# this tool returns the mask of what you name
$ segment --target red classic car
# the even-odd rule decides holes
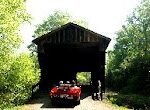
[[[68,101],[70,102],[72,101],[77,104],[80,104],[81,87],[77,86],[75,83],[71,83],[69,82],[63,83],[63,81],[57,86],[53,87],[49,93],[49,95],[51,99],[52,104],[55,104],[61,102],[59,103],[66,101],[64,102]]]

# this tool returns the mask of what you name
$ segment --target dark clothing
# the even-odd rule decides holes
[[[94,99],[96,98],[98,101],[99,99],[100,98],[102,94],[100,93],[101,91],[100,90],[101,86],[100,88],[101,85],[99,80],[97,81],[93,81],[92,84],[92,99]],[[94,94],[96,94],[95,98],[94,95]]]
[[[93,81],[92,85],[93,89],[94,94],[95,93],[98,93],[99,91],[99,83],[97,81]]]

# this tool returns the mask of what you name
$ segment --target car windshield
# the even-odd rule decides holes
[[[75,81],[73,80],[71,81],[60,81],[59,84],[61,86],[74,86],[75,85]]]

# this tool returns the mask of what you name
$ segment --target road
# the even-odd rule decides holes
[[[51,101],[46,93],[42,93],[44,94],[38,94],[30,101],[22,107],[22,110],[120,110],[115,108],[117,107],[114,107],[109,104],[104,102],[105,101],[96,100],[92,100],[91,96],[90,95],[85,93],[81,95],[81,102],[80,104],[75,106],[73,105],[68,104],[64,106],[65,105],[62,105],[58,107],[59,106],[55,107],[57,106],[52,106]]]

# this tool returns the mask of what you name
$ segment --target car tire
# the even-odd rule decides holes
[[[80,104],[80,100],[78,100],[77,102],[76,100],[76,105],[79,105]]]
[[[56,105],[56,103],[55,99],[51,99],[51,103],[52,105]]]
[[[80,103],[80,97],[77,97],[79,98],[75,101],[76,105],[79,105]]]

